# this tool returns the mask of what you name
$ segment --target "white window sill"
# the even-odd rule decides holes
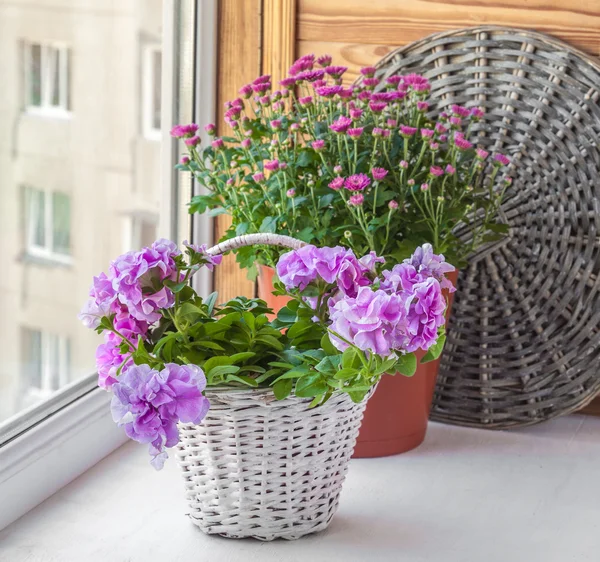
[[[57,266],[69,267],[73,265],[73,256],[60,254],[45,251],[41,251],[33,247],[27,249],[22,256],[22,261],[48,267]]]
[[[294,542],[278,541],[266,543],[250,540],[239,541],[206,536],[185,518],[184,486],[173,458],[160,473],[149,466],[146,447],[131,443],[125,445],[0,534],[2,560],[49,562],[128,560],[138,562],[193,560],[279,562],[297,560],[362,562],[366,561],[463,562],[536,562],[597,561],[600,548],[597,517],[600,510],[600,490],[596,482],[600,456],[600,418],[569,416],[540,426],[511,432],[492,432],[432,424],[425,444],[413,452],[393,457],[352,461],[342,494],[340,508],[327,531]]]
[[[38,117],[53,119],[72,120],[73,112],[65,109],[50,107],[29,106],[24,108],[24,113],[31,116]]]

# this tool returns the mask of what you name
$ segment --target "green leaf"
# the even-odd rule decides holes
[[[252,387],[257,387],[258,385],[256,379],[246,375],[240,375],[230,374],[225,377],[225,382],[229,383],[230,382],[239,382],[245,385]]]
[[[342,357],[342,368],[359,368],[362,363],[358,354],[354,348],[349,347],[343,352]]]
[[[213,341],[207,340],[198,340],[200,341],[195,341],[188,344],[194,347],[201,347],[217,351],[225,351],[225,348]]]
[[[266,345],[279,351],[283,350],[284,348],[283,344],[279,340],[272,336],[265,335],[261,336],[255,337],[255,341],[262,343]]]
[[[285,324],[289,324],[296,321],[296,311],[290,309],[287,305],[279,310],[277,316],[277,320]]]
[[[209,317],[212,316],[212,313],[218,297],[218,293],[217,292],[213,292],[205,299],[205,304],[207,308],[207,313]]]
[[[185,302],[178,308],[177,313],[177,317],[181,319],[190,323],[194,323],[201,317],[204,315],[202,310],[197,306],[189,302]]]
[[[313,397],[322,394],[328,390],[328,386],[320,373],[314,373],[301,378],[296,382],[295,393],[297,397]]]
[[[214,217],[228,213],[227,209],[221,207],[217,207],[209,211],[208,214],[209,217]]]
[[[276,382],[273,386],[273,392],[275,396],[278,400],[282,400],[286,398],[290,395],[293,387],[293,381],[290,379],[284,379]]]
[[[335,375],[334,376],[335,379],[340,380],[345,380],[353,378],[357,375],[357,370],[353,368],[342,368],[341,370],[337,371]]]
[[[230,357],[226,356],[215,356],[207,360],[202,367],[204,371],[210,371],[213,367],[220,366],[232,365],[233,363]],[[238,369],[239,371],[239,367],[236,367],[236,373]]]
[[[239,367],[230,365],[221,365],[213,368],[208,371],[205,371],[207,379],[211,385],[215,383],[214,379],[218,377],[224,377],[225,375],[229,375],[237,373],[239,371]]]
[[[397,361],[395,367],[398,372],[403,375],[409,377],[414,375],[416,371],[417,366],[417,362],[416,357],[413,353],[409,353],[400,356]]]
[[[439,358],[443,350],[446,340],[446,335],[444,334],[440,336],[439,335],[438,339],[434,345],[430,347],[425,356],[421,360],[421,364],[433,361]]]
[[[233,355],[231,355],[229,359],[231,360],[232,364],[239,363],[244,361],[257,355],[253,352],[241,352]]]
[[[320,344],[324,352],[328,355],[335,355],[340,353],[331,342],[330,338],[328,333],[325,333],[321,339]]]
[[[259,228],[259,232],[264,233],[273,233],[277,232],[277,217],[271,216],[266,216],[263,220]]]

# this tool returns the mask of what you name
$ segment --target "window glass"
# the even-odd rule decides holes
[[[28,96],[29,94],[28,104],[32,106],[41,106],[41,45],[30,45],[26,50],[26,56],[25,58],[28,63],[29,67],[26,69],[29,88]]]
[[[153,90],[152,93],[152,125],[155,130],[160,130],[161,108],[161,84],[162,62],[162,58],[160,50],[156,49],[153,53],[152,62],[153,67],[152,86]]]
[[[66,385],[94,374],[96,349],[104,338],[83,326],[77,316],[87,299],[93,277],[108,270],[110,261],[126,250],[155,241],[160,214],[169,211],[161,205],[160,164],[160,142],[148,143],[139,125],[144,103],[141,81],[144,63],[141,55],[148,44],[161,45],[162,11],[161,0],[137,1],[135,9],[124,9],[121,2],[96,3],[83,0],[69,0],[58,10],[49,10],[46,2],[13,2],[10,9],[0,10],[0,59],[2,70],[1,123],[11,125],[0,129],[0,233],[0,260],[5,266],[0,277],[0,332],[3,350],[0,356],[0,424],[33,404],[40,404]],[[151,126],[160,128],[160,60],[151,57],[153,93]],[[149,217],[137,225],[135,239],[124,217]]]
[[[52,251],[61,254],[69,255],[70,251],[70,233],[71,229],[70,210],[70,199],[68,195],[56,192],[52,193]]]

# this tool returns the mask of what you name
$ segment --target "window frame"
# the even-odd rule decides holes
[[[154,56],[158,53],[161,58],[161,76],[163,72],[162,63],[162,49],[160,44],[154,43],[146,43],[142,45],[142,61],[141,65],[142,81],[142,131],[145,138],[151,140],[160,141],[162,137],[161,128],[156,129],[153,122],[155,113],[154,102],[154,96],[156,84],[155,68],[154,63]],[[162,100],[162,89],[161,91],[161,102]]]
[[[27,193],[25,199],[26,204],[25,215],[25,227],[26,231],[25,242],[25,250],[27,255],[36,258],[65,265],[72,265],[73,261],[71,246],[68,254],[57,252],[54,248],[54,240],[55,236],[54,225],[54,194],[60,194],[69,198],[69,215],[70,215],[70,209],[71,195],[60,191],[39,189],[31,186],[26,186]],[[36,224],[35,218],[32,211],[34,198],[32,196],[34,192],[43,194],[44,204],[44,239],[45,243],[42,247],[35,242]],[[69,229],[71,226],[71,217],[69,216]],[[70,232],[69,233],[69,239],[71,239]]]
[[[70,81],[71,50],[69,45],[64,42],[50,41],[46,42],[27,40],[22,41],[24,69],[24,108],[26,113],[43,116],[63,118],[70,118],[72,114],[70,88]],[[31,104],[31,81],[32,57],[31,52],[33,46],[40,46],[40,105]],[[59,81],[58,85],[59,99],[59,105],[51,104],[51,95],[52,89],[49,85],[51,78],[51,67],[48,61],[49,49],[56,49],[59,59]]]
[[[124,432],[112,420],[109,406],[111,394],[97,388],[97,374],[90,374],[55,393],[46,402],[31,407],[0,424],[0,495],[3,499],[3,508],[0,512],[0,529],[5,527],[81,474],[128,440]],[[169,209],[159,217],[158,235],[180,241],[199,234],[203,241],[210,242],[211,222],[190,216],[187,211],[187,202],[195,187],[174,169],[180,155],[177,140],[170,137],[166,123],[201,121],[214,121],[216,82],[215,72],[217,17],[217,0],[163,0],[163,20],[161,137],[162,145],[161,156],[162,208]],[[208,292],[211,279],[204,271],[202,280],[203,293]],[[211,69],[202,73],[195,72],[198,68]]]

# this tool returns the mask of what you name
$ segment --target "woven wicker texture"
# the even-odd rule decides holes
[[[200,425],[181,424],[177,458],[182,469],[193,522],[205,532],[233,538],[251,537],[262,540],[293,539],[325,529],[336,512],[341,489],[353,451],[367,401],[372,392],[359,404],[353,403],[346,393],[336,393],[323,405],[309,409],[310,400],[291,396],[281,401],[276,400],[271,389],[235,389],[225,388],[208,388],[205,392],[212,406]],[[261,233],[236,237],[208,249],[208,254],[217,255],[243,246],[256,245],[275,245],[296,249],[306,244],[288,236]]]
[[[324,405],[309,410],[310,400],[293,397],[278,402],[270,389],[224,390],[208,389],[206,394],[212,405],[201,425],[181,424],[177,456],[183,472],[192,521],[206,533],[236,538],[251,537],[262,540],[272,540],[276,538],[294,539],[326,528],[337,510],[340,491],[355,444],[366,403],[354,404],[346,394],[336,394]]]
[[[507,154],[511,160],[509,172],[514,181],[502,207],[501,221],[510,224],[510,235],[477,253],[461,273],[431,415],[434,420],[476,427],[502,428],[532,424],[576,410],[591,400],[600,391],[600,254],[599,153],[600,127],[600,66],[584,54],[546,35],[514,29],[479,27],[434,35],[391,53],[378,64],[378,77],[418,72],[432,80],[431,117],[455,103],[485,108],[486,118],[472,128],[480,147]]]

